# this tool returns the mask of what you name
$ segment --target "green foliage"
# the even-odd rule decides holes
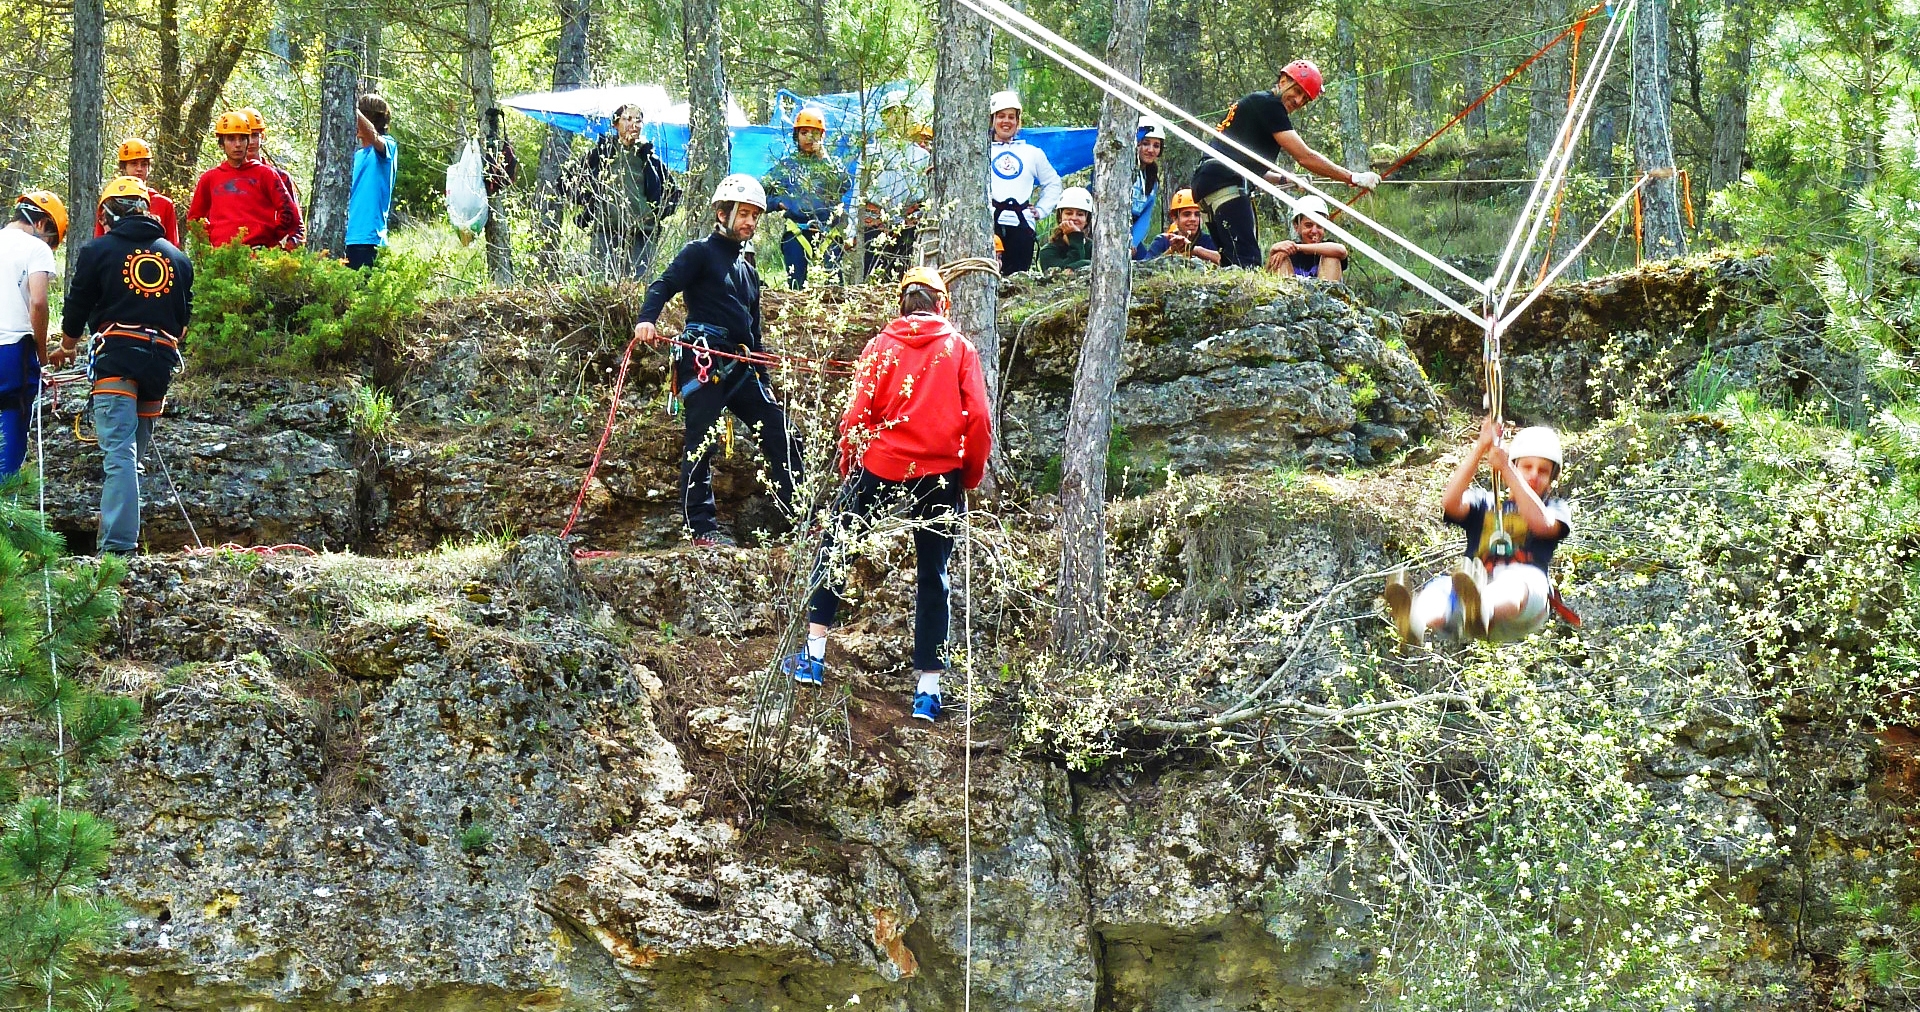
[[[309,372],[327,365],[364,359],[419,318],[419,299],[427,283],[427,267],[406,257],[386,256],[370,271],[353,270],[337,259],[300,250],[257,250],[236,242],[214,249],[205,240],[203,228],[191,228],[195,267],[194,316],[188,352],[197,364],[219,371],[258,369]]]
[[[392,437],[395,422],[396,410],[391,391],[356,383],[353,392],[353,400],[349,409],[349,417],[351,428],[357,437],[368,442],[385,440]]]
[[[458,834],[457,842],[463,852],[469,855],[478,855],[486,853],[493,840],[494,835],[492,829],[483,822],[476,821],[468,825]]]
[[[118,912],[99,895],[98,880],[110,857],[112,826],[83,810],[64,806],[61,800],[79,798],[85,770],[118,750],[134,733],[139,708],[133,700],[96,692],[74,676],[77,659],[99,638],[118,607],[123,564],[112,558],[75,565],[61,559],[62,545],[40,514],[25,507],[33,488],[22,475],[0,484],[0,729],[0,890],[0,1008],[126,1009],[134,1006],[122,982],[82,968],[83,957],[111,943]]]
[[[1726,367],[1710,352],[1703,356],[1688,376],[1685,392],[1685,401],[1690,410],[1697,413],[1709,412],[1719,407],[1732,390],[1732,379]]]

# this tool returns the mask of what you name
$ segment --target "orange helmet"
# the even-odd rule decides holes
[[[237,111],[245,117],[250,133],[263,133],[267,129],[266,124],[260,112],[252,107],[245,107]]]
[[[823,114],[819,109],[809,107],[800,110],[795,119],[793,126],[794,130],[810,128],[825,132],[825,123]]]
[[[117,150],[117,161],[124,162],[145,159],[149,159],[153,157],[151,149],[143,140],[136,138],[129,138],[121,143]]]
[[[102,190],[100,196],[100,203],[104,204],[109,199],[117,197],[135,197],[149,200],[152,191],[138,178],[130,176],[119,176],[108,183]]]
[[[17,199],[16,204],[29,204],[46,214],[54,222],[56,233],[54,246],[58,246],[68,232],[69,218],[63,201],[49,190],[37,189],[26,191]]]
[[[945,282],[934,268],[923,266],[916,266],[906,270],[898,288],[900,294],[904,294],[909,287],[917,285],[927,287],[943,297],[948,294]]]
[[[248,119],[242,112],[232,111],[221,114],[216,118],[213,129],[214,134],[218,136],[231,136],[235,135],[244,136],[250,135],[252,131]]]
[[[1194,197],[1192,190],[1187,188],[1183,188],[1175,192],[1168,207],[1169,214],[1186,209],[1201,209]]]

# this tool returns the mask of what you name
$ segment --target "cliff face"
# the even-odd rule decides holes
[[[594,444],[631,301],[564,302],[543,315],[528,296],[446,308],[390,371],[401,423],[368,432],[351,377],[191,384],[162,436],[180,502],[163,493],[146,513],[156,549],[190,543],[183,511],[204,540],[297,541],[359,555],[160,554],[134,560],[120,627],[96,674],[145,701],[144,733],[90,793],[121,833],[110,888],[133,913],[113,962],[151,1008],[634,1009],[957,1008],[970,975],[978,1007],[1017,1010],[1341,1010],[1362,1008],[1391,957],[1377,941],[1406,857],[1369,828],[1353,742],[1326,721],[1302,721],[1250,767],[1229,735],[1187,741],[1130,730],[1089,762],[1073,735],[1162,697],[1170,717],[1213,714],[1271,674],[1278,694],[1318,706],[1369,677],[1415,685],[1495,657],[1405,658],[1386,644],[1363,577],[1444,542],[1433,509],[1446,470],[1436,378],[1466,386],[1446,325],[1373,315],[1312,288],[1211,278],[1152,278],[1136,303],[1118,416],[1138,466],[1215,474],[1115,508],[1115,613],[1136,640],[1132,687],[1059,711],[1078,675],[1027,668],[1055,547],[1044,507],[979,518],[956,568],[955,634],[977,681],[971,751],[959,714],[932,728],[909,719],[912,572],[895,543],[855,567],[855,604],[833,644],[828,688],[797,694],[767,667],[792,632],[805,531],[735,551],[680,548],[671,506],[679,422],[661,410],[659,355],[638,362],[607,462],[585,498],[581,543],[620,554],[578,561],[554,538]],[[1712,677],[1721,694],[1659,697],[1630,730],[1661,742],[1623,772],[1647,798],[1687,809],[1670,836],[1716,869],[1723,930],[1700,950],[1722,1008],[1794,1002],[1852,987],[1844,952],[1863,935],[1844,891],[1863,881],[1897,898],[1910,894],[1911,739],[1865,733],[1823,702],[1773,706],[1774,683],[1730,617],[1765,581],[1717,589],[1648,560],[1645,544],[1603,521],[1564,563],[1585,628],[1551,631],[1556,663],[1640,657],[1644,676],[1610,683],[1613,696]],[[1009,289],[1009,434],[1028,470],[1042,472],[1064,405],[1084,295],[1058,285]],[[1599,426],[1579,437],[1569,480],[1613,512],[1630,508],[1607,482],[1628,466],[1718,474],[1716,422],[1672,419]],[[851,354],[880,307],[793,301],[775,307],[784,347]],[[1437,717],[1437,735],[1486,710],[1494,728],[1526,725],[1524,678],[1502,675]],[[719,467],[723,509],[743,534],[769,515],[745,440]],[[65,443],[52,488],[56,519],[72,532],[88,526],[91,461]],[[790,401],[822,457],[832,391],[787,379]],[[1665,341],[1661,314],[1579,331],[1598,346],[1629,325]],[[1298,480],[1274,468],[1393,461],[1395,465]],[[1516,355],[1571,356],[1564,333]],[[1663,623],[1685,636],[1634,652]],[[1590,702],[1571,680],[1561,702]]]

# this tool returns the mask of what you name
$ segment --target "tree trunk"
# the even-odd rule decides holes
[[[1566,115],[1566,96],[1570,59],[1567,48],[1557,46],[1533,65],[1528,76],[1530,103],[1528,119],[1527,152],[1530,164],[1537,170],[1544,162]],[[1540,0],[1534,4],[1535,21],[1540,27],[1535,37],[1535,46],[1543,45],[1556,35],[1561,5],[1547,0]]]
[[[1468,53],[1463,58],[1462,66],[1465,91],[1462,104],[1471,102],[1482,94],[1487,86],[1482,59],[1480,53]],[[1477,131],[1484,135],[1487,127],[1487,110],[1484,102],[1467,114],[1464,120],[1465,127],[1470,131]]]
[[[1148,52],[1166,52],[1167,89],[1164,93],[1175,105],[1199,115],[1212,107],[1207,103],[1208,68],[1201,54],[1197,32],[1192,29],[1204,16],[1203,0],[1173,0],[1171,16],[1161,19],[1167,25],[1163,44],[1149,46]],[[1157,224],[1168,221],[1167,208],[1175,192],[1187,186],[1202,156],[1189,145],[1170,135],[1164,143],[1160,163],[1160,189],[1153,214]]]
[[[1410,67],[1410,89],[1413,114],[1412,133],[1424,137],[1437,125],[1434,110],[1432,63],[1423,59]]]
[[[1007,40],[1008,55],[1007,68],[1006,88],[1020,93],[1024,86],[1026,62],[1026,48],[1017,40],[1009,36]],[[1026,10],[1026,0],[1011,0],[1010,5],[1023,14]]]
[[[32,121],[25,112],[15,109],[0,114],[0,196],[10,196],[23,192],[29,186],[28,171],[30,156],[26,143],[32,132]]]
[[[1351,0],[1343,0],[1336,8],[1335,90],[1343,164],[1351,169],[1366,169],[1370,161],[1360,109],[1356,46]]]
[[[101,187],[104,161],[105,0],[73,0],[72,75],[70,86],[70,126],[67,197],[71,221],[66,263],[69,278],[72,274],[84,236],[89,236]]]
[[[357,86],[365,65],[364,44],[353,11],[336,7],[328,12],[327,40],[323,60],[315,170],[311,189],[312,201],[307,244],[309,250],[344,257],[353,156],[357,147]]]
[[[1587,169],[1590,174],[1602,179],[1615,175],[1618,169],[1614,151],[1618,132],[1618,90],[1603,84],[1595,102],[1594,110],[1589,123]]]
[[[565,197],[561,190],[562,176],[571,158],[574,134],[557,126],[549,126],[538,164],[535,193],[536,231],[532,243],[536,260],[545,276],[554,277],[558,273],[557,246],[564,227]],[[557,6],[560,18],[560,34],[556,46],[552,88],[555,92],[583,88],[590,80],[588,45],[591,21],[592,0],[558,0]]]
[[[242,0],[200,12],[191,12],[197,34],[204,39],[204,56],[189,67],[184,62],[178,0],[157,0],[155,23],[157,28],[155,85],[157,120],[151,143],[155,154],[151,185],[174,196],[184,206],[196,180],[196,164],[208,138],[215,105],[267,12],[263,0]]]
[[[952,0],[939,0],[940,21],[937,47],[935,129],[929,197],[943,261],[994,257],[988,186],[988,100],[993,82],[990,26]],[[979,351],[990,402],[995,410],[995,447],[982,494],[993,497],[1005,463],[998,422],[1001,399],[1001,382],[996,319],[998,279],[992,275],[969,272],[950,284],[950,321],[973,341]]]
[[[1723,6],[1725,28],[1721,80],[1713,111],[1711,159],[1707,183],[1709,191],[1717,191],[1739,180],[1744,168],[1748,121],[1748,102],[1755,21],[1759,16],[1754,5],[1738,0],[1728,0]]]
[[[1104,101],[1095,152],[1092,239],[1093,260],[1087,329],[1080,353],[1062,454],[1061,513],[1061,573],[1058,581],[1052,643],[1057,653],[1091,657],[1104,652],[1105,554],[1104,507],[1113,404],[1129,312],[1131,255],[1129,203],[1137,161],[1133,149],[1135,115],[1123,101],[1109,95]],[[1113,20],[1105,58],[1112,67],[1137,79],[1140,73],[1149,0],[1114,0]]]
[[[380,22],[376,19],[367,19],[362,28],[362,52],[364,57],[359,88],[361,94],[379,91],[382,78],[381,67],[382,31]]]
[[[725,121],[727,82],[721,42],[719,5],[716,0],[683,0],[683,40],[686,51],[686,74],[689,84],[690,117],[689,168],[687,179],[688,237],[696,240],[712,229],[713,215],[706,209],[709,198],[730,169],[730,140]]]
[[[1643,0],[1636,13],[1633,27],[1632,90],[1632,124],[1634,155],[1638,172],[1656,174],[1641,191],[1643,240],[1642,251],[1646,259],[1664,259],[1685,255],[1686,246],[1679,208],[1671,132],[1668,0]]]

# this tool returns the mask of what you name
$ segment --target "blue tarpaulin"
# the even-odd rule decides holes
[[[857,173],[857,137],[861,132],[863,97],[867,121],[877,128],[879,103],[896,91],[906,90],[917,117],[923,120],[931,98],[901,81],[858,92],[805,97],[779,91],[768,125],[748,125],[736,104],[730,102],[728,120],[732,143],[731,171],[763,176],[791,149],[791,121],[802,107],[820,108],[828,125],[829,143],[853,173]],[[673,171],[686,172],[689,135],[685,103],[672,103],[660,86],[630,86],[520,95],[502,103],[534,119],[594,139],[611,130],[611,112],[623,104],[639,105],[647,117],[642,132]],[[1029,127],[1020,136],[1042,150],[1058,173],[1064,176],[1092,167],[1096,127]]]

